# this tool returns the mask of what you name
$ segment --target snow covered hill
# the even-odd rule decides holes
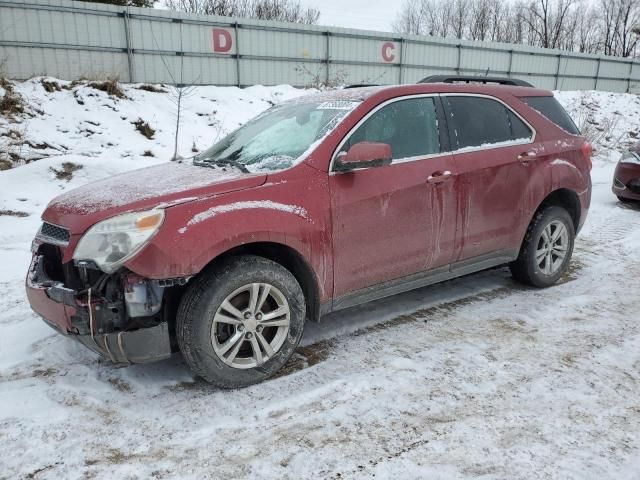
[[[57,335],[31,312],[24,296],[23,281],[30,255],[30,243],[47,202],[60,192],[116,173],[171,159],[173,151],[175,100],[167,87],[75,83],[40,77],[18,84],[0,83],[0,164],[0,176],[0,446],[0,478],[372,478],[446,479],[461,478],[636,478],[640,469],[640,331],[637,314],[640,309],[640,209],[619,204],[609,190],[618,151],[640,137],[640,97],[602,92],[559,92],[558,97],[595,144],[593,205],[577,242],[572,269],[561,285],[545,290],[527,289],[513,283],[505,269],[492,270],[331,315],[320,324],[308,324],[302,346],[280,377],[240,391],[219,391],[194,379],[179,355],[157,364],[117,369],[74,342]],[[247,88],[198,87],[186,98],[179,153],[185,157],[212,144],[217,138],[276,102],[305,93],[289,86]]]

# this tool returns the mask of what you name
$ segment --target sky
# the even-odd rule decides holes
[[[385,31],[391,31],[391,24],[395,18],[403,3],[401,0],[300,0],[301,4],[306,7],[312,7],[318,9],[321,13],[318,24],[322,25],[374,30]]]

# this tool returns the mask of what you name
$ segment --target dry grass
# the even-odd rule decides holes
[[[52,93],[56,91],[61,91],[62,89],[61,85],[57,82],[55,81],[51,81],[44,79],[42,79],[40,83],[47,93]]]
[[[73,177],[73,173],[83,168],[83,165],[76,164],[72,162],[65,162],[61,164],[62,169],[56,169],[50,166],[50,170],[55,174],[57,180],[63,180],[70,181]]]
[[[89,82],[87,86],[107,93],[108,95],[122,99],[127,98],[124,92],[121,87],[117,78],[111,78],[104,81],[97,81]]]
[[[144,84],[139,86],[138,85],[137,89],[154,93],[167,93],[167,90],[165,90],[160,87],[150,84]]]
[[[153,139],[155,131],[147,122],[140,118],[136,122],[132,122],[138,132],[139,132],[148,139]]]
[[[22,97],[16,93],[12,84],[4,78],[0,78],[0,86],[4,89],[5,93],[0,99],[0,114],[7,116],[12,116],[16,114],[24,113],[24,103]]]
[[[0,216],[7,216],[18,217],[20,218],[29,216],[29,214],[25,212],[12,210],[4,210],[0,209]]]

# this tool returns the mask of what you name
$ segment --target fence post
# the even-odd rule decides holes
[[[508,66],[507,75],[510,79],[511,75],[511,74],[513,59],[513,50],[512,48],[509,52],[510,56],[509,57],[509,62]]]
[[[558,58],[557,63],[555,78],[554,90],[557,90],[558,88],[559,75],[560,73],[561,59],[562,55],[558,53],[557,58]]]
[[[325,33],[326,37],[326,59],[325,57],[326,65],[326,72],[325,85],[329,87],[330,77],[330,32],[328,29]]]
[[[631,82],[631,78],[633,71],[634,63],[633,59],[629,64],[630,68],[629,67],[629,72],[627,80],[627,86],[626,93],[630,93]]]
[[[601,57],[598,57],[597,62],[597,68],[595,78],[594,90],[597,90],[598,88],[598,82],[600,70],[601,62]]]
[[[133,57],[133,53],[131,47],[129,17],[129,12],[127,8],[123,12],[124,29],[125,33],[126,51],[127,55],[129,83],[134,83]]]
[[[240,61],[240,55],[239,32],[239,25],[237,21],[234,24],[234,31],[236,51],[236,69],[237,85],[240,89],[241,85]]]
[[[398,83],[401,84],[403,83],[403,68],[404,46],[404,37],[400,37],[400,47],[399,64],[399,68]]]
[[[457,55],[457,65],[456,70],[458,75],[461,75],[461,58],[462,44],[458,43],[456,46],[458,50]]]

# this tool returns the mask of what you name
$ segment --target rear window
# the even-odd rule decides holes
[[[557,100],[551,96],[545,96],[543,97],[521,97],[521,100],[529,106],[539,112],[558,126],[568,132],[575,135],[580,135],[580,132],[571,118]]]
[[[443,98],[454,126],[454,149],[485,146],[507,142],[527,140],[532,137],[532,132],[521,120],[501,103],[492,99],[472,96],[447,96]]]

